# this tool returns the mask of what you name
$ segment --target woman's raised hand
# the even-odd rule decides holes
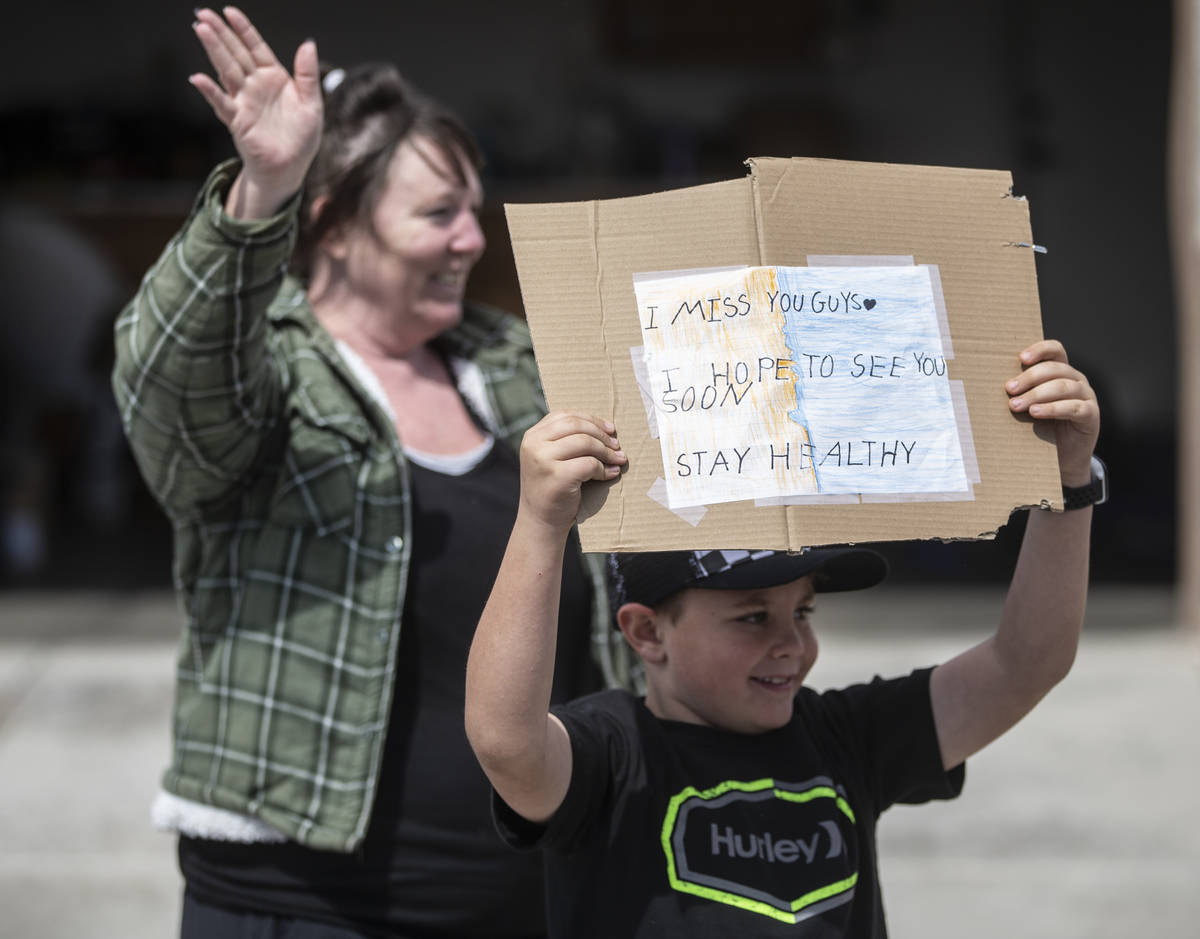
[[[308,39],[298,47],[291,76],[243,12],[233,7],[224,7],[223,16],[207,8],[197,10],[193,28],[216,73],[216,79],[201,73],[188,77],[229,131],[244,167],[228,198],[227,210],[237,217],[262,217],[272,214],[300,188],[320,141],[323,119],[323,108],[316,43]]]

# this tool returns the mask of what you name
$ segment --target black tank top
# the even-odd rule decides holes
[[[532,937],[545,935],[541,853],[517,853],[503,844],[491,825],[489,786],[470,749],[462,724],[466,654],[515,520],[520,468],[513,450],[498,440],[480,464],[463,475],[450,476],[410,463],[413,503],[412,560],[409,572],[396,681],[381,776],[366,840],[355,855],[314,851],[293,843],[250,845],[180,838],[180,865],[189,887],[203,900],[230,907],[332,922],[364,933],[401,937],[460,936]],[[599,688],[602,682],[589,654],[591,589],[573,537],[564,571],[553,701],[567,700]]]

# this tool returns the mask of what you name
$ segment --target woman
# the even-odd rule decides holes
[[[290,76],[241,11],[197,11],[194,29],[217,74],[190,79],[230,131],[239,156],[211,174],[186,221],[117,323],[114,385],[127,435],[146,480],[174,523],[176,582],[188,616],[178,664],[173,759],[154,809],[158,824],[181,832],[179,855],[186,884],[182,936],[535,936],[544,932],[539,858],[510,854],[492,834],[488,789],[462,732],[463,671],[470,638],[498,567],[519,496],[515,444],[545,410],[526,329],[509,315],[462,304],[466,278],[481,253],[479,156],[470,134],[446,109],[408,87],[392,67],[370,66],[320,79],[315,44],[301,44]],[[591,615],[598,670],[587,637],[564,629],[559,639],[568,663],[555,680],[560,698],[624,679],[625,659],[613,659],[599,570],[576,553],[563,581],[565,622]]]

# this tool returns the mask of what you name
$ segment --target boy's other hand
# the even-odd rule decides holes
[[[1065,486],[1085,486],[1091,478],[1090,462],[1100,428],[1100,414],[1096,396],[1085,375],[1070,365],[1064,346],[1056,340],[1043,340],[1028,347],[1018,355],[1023,371],[1006,383],[1005,388],[1010,397],[1009,405],[1013,413],[1026,413],[1034,419],[1054,421],[1059,464],[1062,481]]]
[[[574,523],[579,507],[582,484],[591,480],[603,481],[617,478],[627,458],[619,448],[614,425],[609,421],[573,412],[551,412],[525,433],[520,450],[521,478],[520,513],[563,533]]]

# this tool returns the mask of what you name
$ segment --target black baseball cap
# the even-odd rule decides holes
[[[885,578],[888,568],[883,556],[869,549],[849,547],[845,548],[815,548],[796,553],[773,551],[723,550],[617,553],[608,555],[614,611],[628,601],[653,606],[675,593],[686,588],[719,589],[750,589],[778,586],[811,574],[816,592],[830,592],[856,590],[874,586]]]

